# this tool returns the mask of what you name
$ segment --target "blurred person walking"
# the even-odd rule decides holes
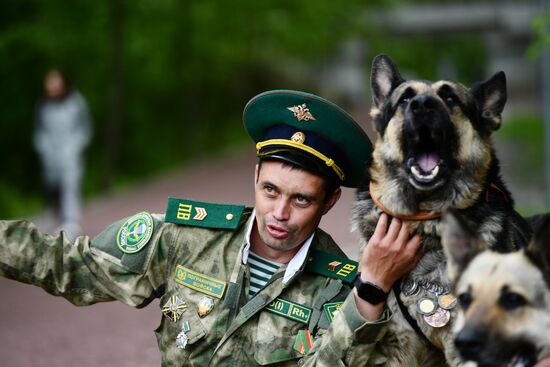
[[[38,102],[35,113],[35,130],[33,142],[42,162],[44,183],[47,195],[58,217],[60,224],[58,229],[63,229],[69,237],[73,238],[80,233],[81,199],[81,183],[84,170],[84,152],[91,139],[91,119],[87,105],[83,97],[75,88],[71,86],[65,74],[56,68],[47,72],[44,81],[44,95]]]

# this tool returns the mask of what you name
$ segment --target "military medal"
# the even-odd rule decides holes
[[[188,342],[189,337],[186,333],[190,331],[189,321],[184,321],[182,324],[182,330],[176,337],[176,344],[177,348],[181,349],[185,349],[186,346]]]
[[[197,310],[199,317],[203,317],[209,314],[212,310],[214,306],[214,300],[211,298],[207,296],[203,296],[199,301],[197,305]]]
[[[437,308],[437,310],[431,315],[424,315],[423,317],[426,322],[427,323],[431,326],[435,328],[443,327],[444,326],[449,322],[450,318],[450,312],[447,310],[441,308]]]
[[[431,299],[427,298],[421,298],[417,303],[417,307],[420,313],[426,316],[433,315],[435,311],[436,312],[437,307],[435,302]]]
[[[457,303],[457,298],[450,294],[443,294],[438,297],[438,306],[446,310],[449,310],[455,307]]]
[[[170,296],[170,298],[162,308],[162,313],[174,322],[177,322],[183,313],[187,308],[187,304],[183,301],[176,295]]]

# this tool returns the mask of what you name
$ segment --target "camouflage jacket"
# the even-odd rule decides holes
[[[359,315],[349,286],[338,279],[308,269],[307,263],[285,284],[282,280],[286,265],[279,269],[265,287],[251,299],[247,299],[249,271],[242,259],[246,223],[251,211],[247,209],[237,219],[235,229],[217,229],[169,223],[163,215],[150,215],[145,212],[113,224],[92,240],[84,235],[71,243],[63,233],[56,237],[40,233],[33,224],[25,221],[0,221],[0,275],[41,287],[51,294],[62,296],[76,305],[87,305],[99,302],[117,300],[134,307],[143,307],[159,297],[163,315],[159,327],[155,331],[164,366],[245,366],[262,365],[295,366],[377,365],[385,359],[376,353],[375,343],[383,336],[390,315],[386,313],[381,321],[367,324]],[[329,235],[318,229],[311,244],[310,253],[317,251],[343,257],[343,253]],[[308,329],[314,342],[311,350],[300,353],[298,335]],[[199,316],[198,307],[206,299],[214,302],[211,313]],[[179,349],[175,339],[184,331],[185,348]],[[326,306],[339,306],[347,296],[340,312],[332,313]],[[129,240],[140,232],[141,243]],[[136,221],[137,217],[151,221],[147,223]]]

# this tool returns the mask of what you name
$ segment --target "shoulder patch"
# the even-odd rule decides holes
[[[347,283],[352,283],[357,272],[358,263],[352,260],[318,250],[311,250],[309,256],[306,269],[311,272],[342,280]]]
[[[154,223],[151,215],[147,212],[141,212],[131,217],[122,224],[117,234],[116,240],[119,248],[122,252],[130,254],[138,252],[149,242],[153,232]]]
[[[223,229],[235,229],[238,225],[245,207],[244,205],[232,205],[208,203],[175,198],[168,198],[168,206],[165,218],[166,222],[182,225],[210,228]]]
[[[333,323],[332,322],[335,316],[340,310],[344,302],[335,302],[331,303],[327,303],[322,306],[324,310],[329,323]]]

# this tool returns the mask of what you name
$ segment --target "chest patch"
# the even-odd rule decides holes
[[[210,296],[220,299],[222,298],[226,287],[226,282],[221,281],[214,278],[194,271],[177,264],[175,272],[174,278],[177,283]]]
[[[281,298],[277,298],[267,306],[266,305],[265,310],[284,317],[306,324],[308,323],[312,312],[311,308],[289,301],[285,300]]]

